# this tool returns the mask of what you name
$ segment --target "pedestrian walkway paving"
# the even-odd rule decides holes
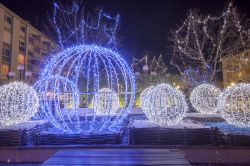
[[[70,149],[66,150],[58,150],[55,154],[42,164],[42,166],[50,166],[54,165],[58,166],[62,165],[66,166],[69,165],[73,166],[80,165],[161,165],[190,166],[189,163],[179,151],[174,149]]]

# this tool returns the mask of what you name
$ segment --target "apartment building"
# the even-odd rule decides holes
[[[45,60],[48,55],[53,53],[59,50],[59,46],[45,35],[35,28],[29,23],[21,18],[13,12],[6,7],[0,3],[0,82],[1,84],[12,79],[20,79],[21,74],[21,79],[25,79],[25,76],[29,76],[30,81],[35,81],[39,76],[44,65]]]
[[[235,85],[236,83],[247,82],[249,83],[250,81],[250,50],[248,49],[237,54],[232,56],[225,59],[223,59],[222,64],[223,79],[223,83],[225,88],[229,86]]]

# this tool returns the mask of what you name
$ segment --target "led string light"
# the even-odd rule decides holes
[[[16,81],[8,84],[4,85],[0,88],[0,126],[5,126],[17,124],[21,123],[26,122],[32,118],[36,113],[38,111],[39,105],[39,100],[36,91],[30,86],[22,82],[18,82]]]
[[[157,59],[154,55],[153,57],[150,61],[149,65],[148,62],[148,55],[146,55],[140,59],[134,58],[133,59],[133,63],[131,64],[131,68],[133,68],[138,74],[139,75],[144,72],[141,70],[145,70],[150,72],[152,76],[153,73],[160,74],[166,74],[167,70],[167,68],[164,62],[163,63],[162,55],[160,55]],[[143,66],[141,69],[140,66]]]
[[[209,79],[211,77],[212,73],[211,68],[208,66],[206,71],[204,71],[199,68],[189,67],[183,72],[181,77],[182,81],[188,88],[193,89],[193,88],[202,84],[205,84],[210,82]]]
[[[218,64],[225,58],[237,53],[241,49],[246,47],[245,41],[247,37],[247,33],[246,28],[242,26],[236,10],[230,2],[226,9],[219,17],[213,17],[209,15],[205,17],[200,16],[193,12],[191,12],[187,18],[183,23],[173,34],[174,50],[173,49],[174,54],[171,63],[176,66],[181,73],[187,68],[187,66],[193,65],[198,66],[202,69],[207,70],[207,65],[211,65],[212,73],[210,80],[212,80],[215,74],[218,69]],[[218,27],[218,35],[216,32],[215,27]],[[239,37],[239,41],[234,39]],[[230,27],[230,32],[227,31]],[[227,34],[230,33],[230,35]]]
[[[219,97],[218,110],[221,116],[230,124],[236,125],[238,127],[250,127],[250,84],[243,83],[239,83],[234,86],[229,87],[226,89],[224,91]]]
[[[197,111],[201,113],[208,114],[216,113],[217,111],[218,98],[221,93],[220,89],[212,85],[208,84],[202,84],[194,88],[190,95],[190,101],[192,105]]]
[[[88,20],[84,18],[84,14],[80,6],[81,4],[74,1],[71,6],[67,8],[62,6],[55,2],[54,4],[53,17],[52,16],[53,28],[55,29],[58,39],[59,44],[62,49],[69,45],[70,39],[75,38],[75,44],[85,44],[94,42],[99,45],[104,44],[100,42],[105,40],[104,45],[112,48],[116,48],[117,44],[117,39],[116,39],[118,28],[120,22],[120,18],[119,14],[114,17],[109,15],[102,10],[99,10],[98,15],[94,23],[92,21],[94,20]],[[64,28],[59,24],[63,23]],[[104,36],[100,37],[100,34],[104,34]],[[77,18],[77,23],[74,22],[76,18]],[[107,25],[105,21],[109,23]]]
[[[82,108],[87,108],[91,105],[91,101],[94,96],[98,96],[100,90],[105,87],[116,93],[119,98],[122,102],[119,111],[114,118],[111,114],[106,115],[96,119],[96,114],[93,112],[89,115],[89,109],[78,109],[80,115],[79,119],[74,118],[77,124],[80,119],[84,119],[80,123],[84,123],[84,129],[80,124],[80,128],[68,130],[66,121],[64,120],[64,116],[59,116],[58,120],[52,122],[54,126],[66,132],[72,131],[83,132],[88,132],[119,131],[124,122],[124,120],[127,116],[133,105],[135,94],[135,82],[134,75],[128,65],[121,56],[121,55],[116,52],[106,48],[95,45],[81,45],[77,46],[74,46],[63,51],[54,56],[45,68],[40,79],[46,87],[52,83],[53,86],[52,93],[65,94],[59,86],[59,83],[53,83],[53,81],[49,81],[51,77],[56,73],[58,78],[65,78],[63,79],[58,79],[67,87],[72,87],[69,93],[79,94],[79,102]],[[45,94],[51,92],[51,89],[47,88],[38,88],[38,92]],[[47,113],[46,102],[42,104],[43,108],[43,112]],[[56,103],[59,103],[59,97],[55,97]],[[78,106],[77,101],[74,105]],[[58,109],[58,114],[60,113],[60,109]],[[108,103],[108,105],[112,105],[112,103]],[[108,111],[112,113],[112,110]],[[70,81],[70,83],[66,83]],[[76,94],[75,98],[77,98]],[[67,80],[69,81],[62,81]]]
[[[185,100],[185,96],[178,90],[171,86],[167,84],[160,84],[156,86],[148,88],[144,93],[142,96],[142,100],[144,100],[144,101],[141,106],[145,114],[149,120],[153,123],[160,125],[165,125],[167,126],[176,125],[185,117],[185,113],[186,113],[188,109],[187,104]]]
[[[107,116],[116,114],[119,108],[119,96],[114,92],[111,91],[113,90],[106,88],[102,88],[95,94],[92,100],[92,104],[94,111],[96,115],[107,115]]]
[[[139,100],[140,106],[142,109],[145,109],[147,103],[145,102],[147,102],[146,99],[149,94],[150,94],[152,89],[156,87],[154,86],[149,86],[148,88],[144,89],[141,93]]]
[[[76,132],[80,132],[79,119],[79,110],[78,112],[79,104],[79,93],[77,88],[74,83],[65,77],[57,75],[51,75],[40,80],[34,84],[34,88],[39,92],[40,110],[35,117],[37,119],[46,119],[50,121],[55,127],[69,133]]]

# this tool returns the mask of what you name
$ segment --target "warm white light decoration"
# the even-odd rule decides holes
[[[110,89],[108,88],[102,88],[95,94],[92,100],[92,103],[94,111],[97,115],[110,115],[114,114],[118,111],[119,107],[119,98],[117,94]]]
[[[218,110],[222,117],[229,123],[235,125],[239,127],[250,127],[250,84],[241,83],[236,85],[228,88],[220,95],[219,100],[219,105]]]
[[[57,128],[67,133],[70,132],[92,132],[117,131],[121,128],[133,105],[135,94],[135,84],[134,75],[132,71],[120,54],[110,49],[94,45],[79,45],[67,49],[54,56],[46,66],[38,83],[38,92],[43,95],[44,99],[46,94],[47,94],[52,96],[52,100],[46,99],[41,105],[41,111],[44,118],[49,118],[50,122]],[[94,112],[92,108],[90,108],[93,97],[99,94],[100,87],[105,87],[112,90],[121,101],[118,113],[114,116],[111,114],[105,114],[105,116],[97,116]],[[65,103],[72,106],[66,109]],[[64,94],[69,94],[70,96],[66,98]],[[99,104],[101,103],[95,103],[94,107]],[[98,102],[102,102],[102,100],[98,100]],[[77,113],[79,113],[79,119],[78,117]],[[66,102],[62,99],[66,99]]]
[[[207,114],[215,113],[217,110],[218,96],[219,96],[221,92],[220,89],[212,85],[208,84],[202,84],[194,88],[190,95],[190,101],[192,105],[197,111],[202,113]]]
[[[211,73],[208,77],[210,82],[214,80],[217,72],[221,70],[221,61],[232,55],[238,55],[239,52],[248,48],[247,46],[248,36],[247,30],[248,28],[248,19],[243,17],[237,8],[233,6],[233,5],[230,1],[225,9],[220,15],[214,16],[210,14],[206,15],[202,15],[196,11],[189,11],[189,15],[175,31],[171,31],[172,36],[170,38],[173,43],[173,54],[172,58],[171,63],[178,68],[181,74],[189,67],[196,67],[201,71],[203,70],[204,74]],[[242,66],[241,62],[236,65]],[[210,68],[206,68],[209,64]]]
[[[142,106],[145,113],[147,117],[150,121],[159,125],[165,125],[169,126],[172,125],[176,125],[184,118],[185,114],[188,109],[187,104],[185,100],[185,96],[178,90],[171,86],[167,84],[159,84],[153,88],[148,89],[146,93],[147,95],[143,97],[144,101]]]
[[[149,87],[145,89],[141,92],[139,100],[140,106],[141,108],[145,108],[147,103],[146,104],[147,101],[146,100],[147,96],[151,93],[149,92],[156,86],[149,86]]]
[[[156,75],[160,74],[161,75],[166,74],[167,69],[166,65],[163,60],[162,55],[159,55],[158,58],[155,56],[154,57],[149,59],[149,55],[147,53],[145,56],[140,59],[134,58],[133,57],[133,61],[131,65],[131,66],[137,74],[138,73],[147,74]]]
[[[22,82],[11,82],[11,83],[4,85],[0,88],[0,126],[3,126],[16,124],[28,121],[32,117],[33,117],[38,110],[39,104],[39,100],[36,91],[30,86]]]

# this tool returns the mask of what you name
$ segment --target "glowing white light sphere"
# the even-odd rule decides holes
[[[218,106],[218,110],[221,116],[229,123],[235,125],[239,127],[250,127],[250,84],[241,83],[228,88],[220,95],[219,100]]]
[[[94,45],[79,45],[67,49],[54,56],[50,61],[44,70],[41,77],[40,82],[52,82],[50,83],[43,83],[45,88],[40,88],[39,93],[47,93],[58,94],[53,101],[60,103],[60,96],[66,93],[74,94],[75,101],[72,105],[76,106],[75,110],[79,112],[78,118],[73,118],[65,112],[55,120],[53,120],[52,115],[50,119],[54,126],[66,132],[92,132],[115,131],[119,131],[125,121],[124,121],[133,105],[135,96],[135,83],[134,74],[129,66],[121,56],[121,55],[110,49]],[[121,102],[119,112],[114,117],[111,113],[101,117],[96,115],[92,108],[90,108],[92,100],[101,88],[102,86],[112,90],[112,92],[116,92]],[[59,114],[63,110],[58,106],[52,109],[47,109],[46,102],[42,103],[42,111],[45,115],[54,110]],[[68,81],[59,84],[53,83],[49,78],[55,74],[60,77]],[[76,125],[75,129],[73,124],[80,124],[78,129],[78,125]],[[65,92],[64,87],[69,87]],[[47,88],[49,84],[51,88]],[[80,99],[76,99],[78,95]],[[102,102],[100,99],[98,102]]]
[[[159,84],[153,88],[148,91],[146,96],[144,97],[145,101],[145,104],[143,104],[143,109],[147,117],[150,121],[159,125],[166,125],[168,126],[173,125],[177,125],[184,118],[185,114],[188,109],[187,104],[185,100],[185,96],[178,90],[171,86],[167,84]]]
[[[97,115],[110,115],[114,114],[118,111],[119,107],[119,98],[117,94],[110,89],[108,88],[102,88],[95,94],[92,100],[92,103],[94,111]]]
[[[190,95],[190,101],[193,107],[199,112],[206,114],[216,113],[217,109],[218,97],[221,93],[220,89],[212,85],[208,84],[202,84],[194,88]]]
[[[33,117],[38,110],[39,104],[39,100],[36,91],[30,86],[22,82],[11,82],[11,83],[4,85],[0,88],[0,126],[3,126],[16,124],[28,121],[29,120]]]

